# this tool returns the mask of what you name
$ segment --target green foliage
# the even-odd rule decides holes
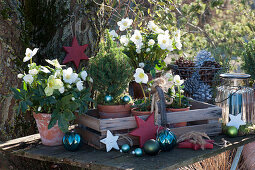
[[[243,61],[242,67],[243,71],[244,69],[246,73],[250,74],[252,79],[255,80],[255,41],[254,39],[249,42],[247,44],[246,42],[245,49],[243,52],[242,58],[244,62]]]
[[[133,74],[133,70],[130,64],[129,64],[127,56],[123,53],[121,48],[117,47],[116,43],[112,41],[112,40],[108,33],[105,40],[100,43],[99,49],[100,49],[96,57],[91,59],[89,62],[88,74],[92,77],[93,81],[93,87],[99,94],[96,101],[100,104],[106,104],[103,98],[107,95],[111,95],[113,98],[112,104],[119,104],[121,94],[126,90]]]
[[[139,99],[135,100],[134,105],[131,106],[137,110],[135,111],[150,111],[151,109],[151,98],[147,98],[149,99],[145,101],[147,102],[144,101],[144,97],[143,99]]]

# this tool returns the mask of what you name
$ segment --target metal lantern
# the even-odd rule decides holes
[[[235,73],[224,73],[226,74],[221,74],[220,77],[222,80],[222,84],[221,86],[217,88],[217,92],[216,101],[217,105],[221,107],[222,109],[222,122],[225,126],[229,121],[229,114],[236,115],[240,113],[241,113],[242,117],[242,120],[246,123],[255,123],[255,116],[254,118],[255,110],[255,104],[254,91],[252,88],[248,87],[249,79],[251,76],[249,74]]]

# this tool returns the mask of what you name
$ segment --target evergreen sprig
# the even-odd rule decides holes
[[[122,93],[126,90],[131,79],[133,72],[132,66],[129,64],[127,56],[122,52],[124,49],[117,47],[116,43],[114,43],[110,36],[107,32],[105,39],[100,42],[99,49],[100,49],[98,53],[95,57],[90,60],[89,67],[88,71],[93,80],[93,87],[95,91],[99,92],[99,95],[97,97],[97,102],[100,104],[106,104],[103,98],[107,95],[111,95],[113,97],[113,101],[108,104],[120,104],[120,97]]]

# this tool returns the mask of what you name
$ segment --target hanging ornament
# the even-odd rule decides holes
[[[157,135],[156,142],[157,140],[160,146],[160,149],[163,151],[169,151],[176,145],[177,141],[176,137],[173,132],[172,132],[168,129],[164,129]]]
[[[78,149],[81,144],[81,137],[78,133],[72,132],[69,132],[65,133],[65,134],[62,140],[63,142],[64,148],[69,151],[74,151]]]
[[[151,139],[147,141],[146,141],[143,147],[145,153],[149,155],[152,155],[153,156],[158,154],[160,149],[160,145],[159,144],[156,140],[152,139]]]
[[[245,125],[246,123],[241,119],[241,115],[239,112],[239,114],[235,116],[236,115],[233,115],[229,114],[230,120],[231,118],[230,122],[227,123],[227,126],[235,126],[238,130],[240,125]]]
[[[154,113],[152,113],[147,119],[146,121],[145,121],[137,116],[135,116],[135,119],[137,124],[137,128],[130,133],[129,133],[130,135],[139,137],[139,146],[142,148],[145,142],[150,139],[156,139],[156,135],[157,131],[162,129],[162,127],[160,127],[154,124],[155,120]]]
[[[107,132],[107,137],[99,141],[105,144],[106,146],[106,151],[108,152],[113,148],[117,150],[119,150],[119,145],[118,147],[117,141],[119,137],[120,136],[113,136],[113,135],[108,129]]]
[[[124,153],[128,153],[130,149],[130,146],[127,144],[125,144],[121,146],[121,151]]]
[[[110,95],[106,95],[104,99],[106,101],[104,102],[110,103],[113,99],[114,98]]]
[[[75,36],[74,38],[73,36],[72,45],[71,47],[63,46],[64,49],[67,54],[63,62],[63,64],[65,64],[72,61],[75,65],[77,69],[78,69],[80,62],[80,60],[89,60],[88,56],[86,56],[84,52],[85,50],[88,46],[88,44],[83,45],[81,46],[79,45],[77,40]]]
[[[136,148],[133,152],[132,150],[132,154],[133,154],[138,157],[142,156],[143,152],[141,148]]]
[[[128,103],[130,102],[131,98],[128,96],[126,94],[123,98],[123,102]]]
[[[236,137],[238,134],[238,130],[235,126],[231,126],[229,127],[228,127],[227,131],[227,135],[230,137]]]

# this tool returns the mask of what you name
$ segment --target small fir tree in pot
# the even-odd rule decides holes
[[[101,118],[107,118],[122,117],[129,116],[131,108],[129,102],[123,100],[124,92],[126,90],[131,79],[133,70],[130,64],[129,64],[127,56],[123,53],[121,48],[117,47],[116,43],[112,40],[108,32],[107,32],[105,40],[101,41],[99,51],[96,57],[91,59],[89,63],[88,73],[93,80],[93,88],[97,93],[96,100],[98,104],[98,108]]]

